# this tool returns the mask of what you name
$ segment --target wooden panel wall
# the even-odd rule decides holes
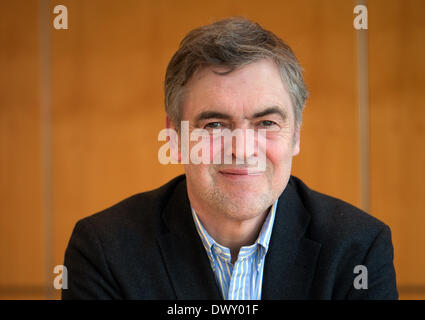
[[[369,41],[370,68],[371,162],[371,210],[374,215],[388,223],[392,228],[393,240],[395,249],[398,284],[402,297],[425,299],[425,160],[425,33],[425,2],[420,0],[398,1],[373,0],[369,5],[370,36]]]
[[[183,36],[191,29],[227,16],[240,15],[250,18],[278,34],[291,45],[305,70],[306,79],[311,95],[305,111],[301,137],[301,154],[295,158],[294,173],[313,188],[360,206],[360,183],[356,47],[356,32],[353,27],[355,1],[317,0],[286,1],[220,0],[212,2],[157,0],[128,0],[123,2],[108,0],[50,0],[50,16],[53,20],[53,7],[58,4],[67,5],[69,30],[50,30],[51,58],[51,76],[52,199],[53,217],[46,223],[42,211],[41,169],[40,70],[38,16],[38,0],[1,2],[1,18],[0,157],[0,197],[0,245],[8,258],[2,258],[0,266],[0,297],[59,297],[59,292],[50,290],[50,295],[45,296],[43,285],[50,286],[54,276],[46,276],[53,267],[46,265],[44,256],[52,256],[53,265],[62,264],[65,247],[77,220],[107,207],[130,195],[157,187],[183,171],[180,166],[162,166],[157,160],[157,152],[162,143],[157,141],[158,133],[164,126],[162,82],[167,64]],[[406,289],[404,297],[424,285],[425,240],[421,228],[424,224],[424,191],[423,150],[418,147],[424,141],[424,80],[423,47],[416,45],[425,34],[422,2],[394,0],[390,5],[385,1],[371,0],[369,4],[369,31],[371,131],[371,213],[389,224],[393,231],[399,285]],[[43,227],[52,224],[53,243],[47,246],[43,243],[45,231]],[[35,26],[28,29],[13,17],[16,10]],[[31,271],[27,271],[26,262],[32,264]]]
[[[37,1],[0,1],[0,200],[0,297],[31,298],[43,297],[45,277],[43,223],[41,177],[41,152],[40,91],[38,8]]]

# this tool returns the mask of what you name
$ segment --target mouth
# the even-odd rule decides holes
[[[218,172],[226,176],[238,178],[236,177],[258,176],[261,175],[265,172],[256,168],[229,168],[227,169],[223,169]]]

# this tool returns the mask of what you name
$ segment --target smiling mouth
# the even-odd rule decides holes
[[[236,176],[256,176],[260,175],[264,173],[264,171],[260,170],[257,169],[259,168],[227,168],[229,169],[224,169],[219,171],[219,173],[226,175],[238,177]]]

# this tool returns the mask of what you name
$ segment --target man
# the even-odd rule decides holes
[[[301,116],[307,94],[300,67],[291,49],[274,34],[244,18],[229,18],[194,30],[186,36],[168,65],[165,82],[165,103],[169,130],[182,131],[182,123],[188,123],[189,131],[203,130],[212,142],[223,130],[238,131],[242,139],[233,139],[229,148],[220,143],[218,151],[230,152],[232,162],[185,162],[185,175],[178,177],[156,190],[136,195],[102,212],[79,221],[74,229],[65,256],[65,265],[68,269],[68,289],[62,291],[63,299],[348,299],[394,299],[398,298],[393,263],[393,250],[389,228],[380,221],[342,201],[313,191],[291,174],[292,157],[299,153]],[[182,140],[170,139],[171,146],[180,159],[195,146],[193,140],[185,150]],[[260,154],[266,155],[264,166],[254,166],[250,158],[260,159]],[[254,138],[255,148],[248,148],[245,144],[249,136]],[[218,150],[211,147],[212,155]]]

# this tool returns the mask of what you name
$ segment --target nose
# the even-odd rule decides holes
[[[232,157],[236,160],[236,164],[246,164],[250,158],[256,156],[256,144],[255,133],[253,129],[238,129],[233,130],[232,137]]]

